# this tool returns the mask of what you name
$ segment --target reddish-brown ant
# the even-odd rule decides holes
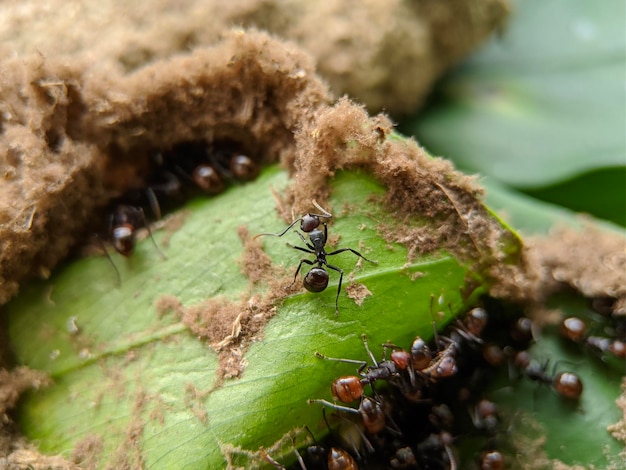
[[[324,250],[328,239],[328,233],[327,224],[320,221],[320,217],[330,219],[333,215],[313,201],[314,205],[320,210],[322,214],[309,213],[293,221],[288,227],[278,234],[259,234],[255,238],[266,235],[281,237],[298,222],[300,222],[301,230],[309,235],[310,244],[300,232],[296,232],[306,247],[295,246],[288,243],[290,247],[303,252],[315,255],[315,260],[301,259],[294,275],[292,286],[295,282],[303,264],[313,266],[304,277],[303,285],[309,292],[318,293],[323,291],[327,288],[329,280],[329,274],[326,268],[334,270],[340,274],[335,302],[335,315],[338,316],[338,301],[341,289],[344,272],[341,268],[328,263],[326,257],[336,255],[348,251],[369,262],[376,263],[370,260],[357,251],[351,248],[342,248],[329,253]],[[323,231],[318,228],[321,223],[324,227]]]
[[[587,327],[584,321],[577,317],[567,317],[561,323],[560,330],[561,336],[571,341],[578,343],[585,343],[589,346],[603,353],[609,352],[619,359],[626,359],[626,343],[619,339],[613,339],[605,337],[590,335],[587,334]]]

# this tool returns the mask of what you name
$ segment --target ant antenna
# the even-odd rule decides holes
[[[162,251],[159,247],[154,238],[152,234],[152,232],[149,226],[150,225],[145,222],[145,216],[144,212],[142,208],[139,208],[139,211],[144,221],[144,224],[150,238],[155,248],[163,260],[167,260],[167,257]],[[160,214],[160,209],[159,212]]]
[[[102,239],[97,233],[96,237],[99,242],[104,253],[107,258],[115,271],[116,275],[116,281],[117,279],[116,286],[119,288],[121,285],[121,275],[118,269],[108,251],[106,247],[106,245]]]
[[[319,226],[320,222],[319,217],[329,219],[333,217],[331,213],[321,207],[314,198],[311,203],[321,212],[319,214],[310,212],[297,218],[292,222],[282,231],[278,233],[266,233],[258,234],[252,238],[255,239],[262,236],[272,236],[281,237],[287,233],[293,226],[299,222],[301,222],[301,229],[305,232],[310,232]]]

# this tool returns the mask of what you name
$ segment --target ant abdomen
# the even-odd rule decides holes
[[[314,267],[308,272],[304,278],[303,283],[304,287],[310,292],[317,293],[322,292],[328,286],[329,278],[328,272],[322,268],[318,267]]]
[[[123,224],[113,228],[111,238],[114,249],[119,253],[126,257],[130,257],[133,253],[135,248],[135,230],[133,226],[129,224]]]
[[[258,165],[249,157],[245,155],[235,153],[230,160],[230,172],[236,180],[244,182],[254,180],[258,176],[260,169]]]
[[[327,461],[329,470],[357,470],[358,467],[353,457],[346,451],[340,448],[332,447],[328,455],[328,461]]]
[[[199,164],[194,169],[192,173],[192,178],[194,182],[200,189],[209,194],[218,194],[224,191],[225,187],[225,184],[219,172],[210,164]]]
[[[334,398],[344,403],[350,403],[357,400],[363,396],[364,390],[360,378],[355,376],[341,376],[333,381],[331,385],[331,392]]]
[[[583,384],[580,378],[575,374],[571,372],[561,372],[554,377],[552,384],[555,391],[561,396],[568,399],[575,400],[579,399],[581,397],[583,390]]]

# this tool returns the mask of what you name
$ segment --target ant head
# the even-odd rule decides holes
[[[425,369],[430,363],[432,359],[432,354],[430,349],[428,345],[422,338],[418,336],[414,340],[411,347],[411,357],[413,368],[418,371]]]
[[[304,278],[303,283],[304,287],[310,292],[314,292],[315,293],[323,291],[328,285],[329,280],[329,276],[328,272],[324,269],[320,267],[314,267],[308,272]]]
[[[552,384],[554,389],[564,398],[575,400],[579,399],[583,391],[583,384],[580,378],[575,374],[571,372],[561,372],[555,376]]]
[[[391,354],[391,361],[395,364],[398,369],[403,370],[407,369],[411,360],[411,355],[407,351],[401,350],[393,350]]]
[[[334,380],[331,386],[331,391],[334,398],[344,403],[350,403],[362,397],[363,395],[363,386],[359,378],[355,376],[343,376]]]
[[[195,184],[206,193],[211,194],[217,194],[222,192],[225,188],[225,184],[220,175],[212,165],[206,164],[200,164],[193,169],[192,178]]]
[[[234,178],[240,181],[250,181],[256,178],[259,173],[259,166],[248,156],[240,154],[234,154],[230,160],[230,171]]]
[[[315,229],[318,228],[321,222],[318,216],[308,213],[301,217],[300,228],[303,232],[307,233],[311,232]]]
[[[124,256],[128,257],[133,254],[135,246],[135,231],[133,226],[129,224],[122,224],[124,225],[117,226],[112,229],[112,242],[115,249],[117,251]]]

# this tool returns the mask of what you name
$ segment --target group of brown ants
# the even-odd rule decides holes
[[[575,372],[556,372],[556,368],[532,359],[526,350],[534,340],[535,329],[531,320],[519,314],[505,313],[500,303],[486,299],[484,307],[475,307],[440,334],[433,319],[434,336],[430,342],[417,336],[407,350],[390,342],[383,344],[382,358],[377,360],[363,334],[364,349],[370,362],[355,359],[335,358],[316,352],[316,357],[357,365],[356,375],[337,377],[330,386],[335,402],[319,399],[308,400],[313,405],[322,405],[322,416],[330,433],[323,443],[315,443],[300,451],[293,449],[297,460],[293,468],[311,469],[348,470],[360,468],[423,469],[457,469],[459,465],[456,448],[469,445],[473,453],[473,466],[485,470],[499,470],[507,467],[507,426],[495,404],[482,396],[484,385],[498,368],[506,367],[511,380],[529,379],[548,386],[563,399],[575,403],[583,392],[583,383]],[[109,216],[109,235],[112,246],[122,255],[129,256],[134,252],[136,231],[146,227],[151,238],[143,207],[148,206],[156,219],[161,218],[161,201],[179,200],[186,193],[198,191],[213,195],[223,192],[229,183],[252,181],[259,173],[259,164],[229,143],[217,145],[204,142],[188,142],[174,146],[170,151],[153,153],[153,171],[144,190],[130,192],[115,202]],[[327,222],[333,215],[313,201],[316,211],[297,218],[280,233],[265,233],[257,236],[282,236],[300,222],[298,234],[304,246],[289,246],[314,257],[301,259],[293,277],[295,284],[303,264],[312,266],[303,278],[303,285],[310,292],[321,292],[329,285],[329,269],[340,275],[334,304],[336,316],[344,270],[327,262],[327,257],[347,252],[374,263],[352,248],[343,248],[327,253],[325,248],[328,237]],[[590,328],[582,318],[570,317],[563,320],[559,329],[564,340],[586,346],[601,358],[611,355],[623,361],[626,357],[626,327],[623,320],[612,315],[610,306],[596,309],[606,314]],[[278,468],[286,468],[263,450],[263,461]]]

